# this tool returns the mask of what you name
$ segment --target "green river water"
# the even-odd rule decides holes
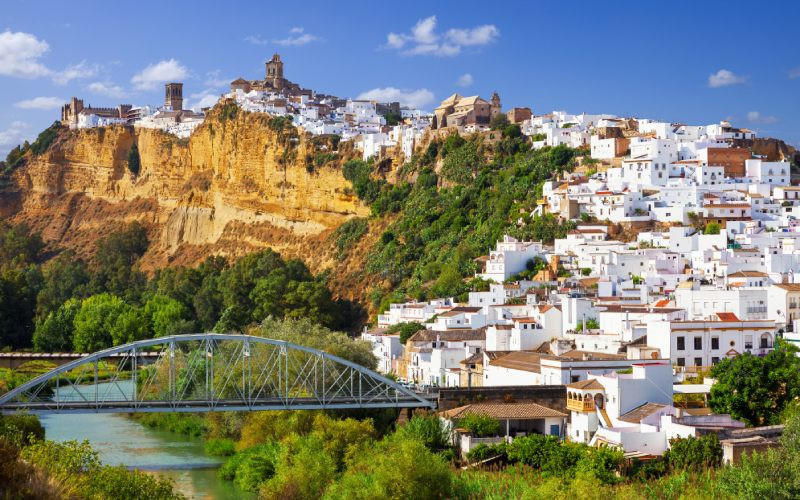
[[[173,433],[149,428],[121,414],[68,414],[50,415],[39,417],[46,431],[46,438],[54,441],[87,440],[99,454],[103,464],[122,465],[172,479],[178,490],[189,498],[206,499],[227,499],[252,498],[252,495],[235,488],[232,483],[217,478],[217,469],[223,460],[205,454],[202,441]]]

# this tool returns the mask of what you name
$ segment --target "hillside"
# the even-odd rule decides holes
[[[141,261],[142,268],[150,271],[169,265],[195,265],[210,255],[240,256],[269,246],[287,257],[301,257],[315,273],[336,264],[328,234],[350,218],[369,214],[369,209],[351,194],[350,184],[341,174],[341,164],[354,156],[351,145],[328,137],[302,138],[290,123],[264,115],[242,112],[233,105],[219,105],[189,140],[181,140],[157,130],[114,127],[77,130],[60,129],[53,143],[41,154],[28,153],[0,194],[0,214],[11,223],[26,223],[34,230],[40,232],[50,247],[74,249],[79,255],[89,255],[99,237],[134,220],[146,226],[152,243]],[[139,163],[138,173],[132,172],[129,163]]]

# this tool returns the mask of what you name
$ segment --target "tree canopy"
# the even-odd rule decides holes
[[[714,413],[726,413],[751,425],[769,425],[778,423],[782,412],[790,402],[800,397],[800,358],[796,357],[797,348],[779,340],[775,349],[765,356],[760,357],[747,353],[734,357],[721,360],[712,370],[711,376],[717,380],[711,389],[709,404]]]

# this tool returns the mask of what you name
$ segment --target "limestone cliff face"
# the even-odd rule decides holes
[[[16,222],[25,222],[43,233],[44,240],[88,255],[97,239],[124,223],[137,220],[147,225],[152,243],[142,265],[150,269],[170,264],[194,264],[212,254],[237,256],[269,246],[289,256],[302,258],[316,271],[331,263],[326,235],[350,217],[368,215],[368,211],[350,191],[350,183],[342,177],[340,164],[354,154],[347,143],[340,146],[338,157],[331,156],[320,141],[305,137],[292,127],[278,128],[270,116],[239,111],[230,116],[216,108],[188,140],[180,140],[162,131],[116,127],[61,132],[55,143],[42,155],[28,157],[26,164],[14,173],[14,187],[0,194],[0,213]],[[138,147],[141,168],[137,176],[129,171],[128,156],[134,144]],[[314,159],[321,155],[330,161],[318,166]]]

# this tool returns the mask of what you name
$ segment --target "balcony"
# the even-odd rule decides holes
[[[566,406],[568,410],[583,412],[593,412],[595,408],[593,400],[569,399],[568,397]]]

